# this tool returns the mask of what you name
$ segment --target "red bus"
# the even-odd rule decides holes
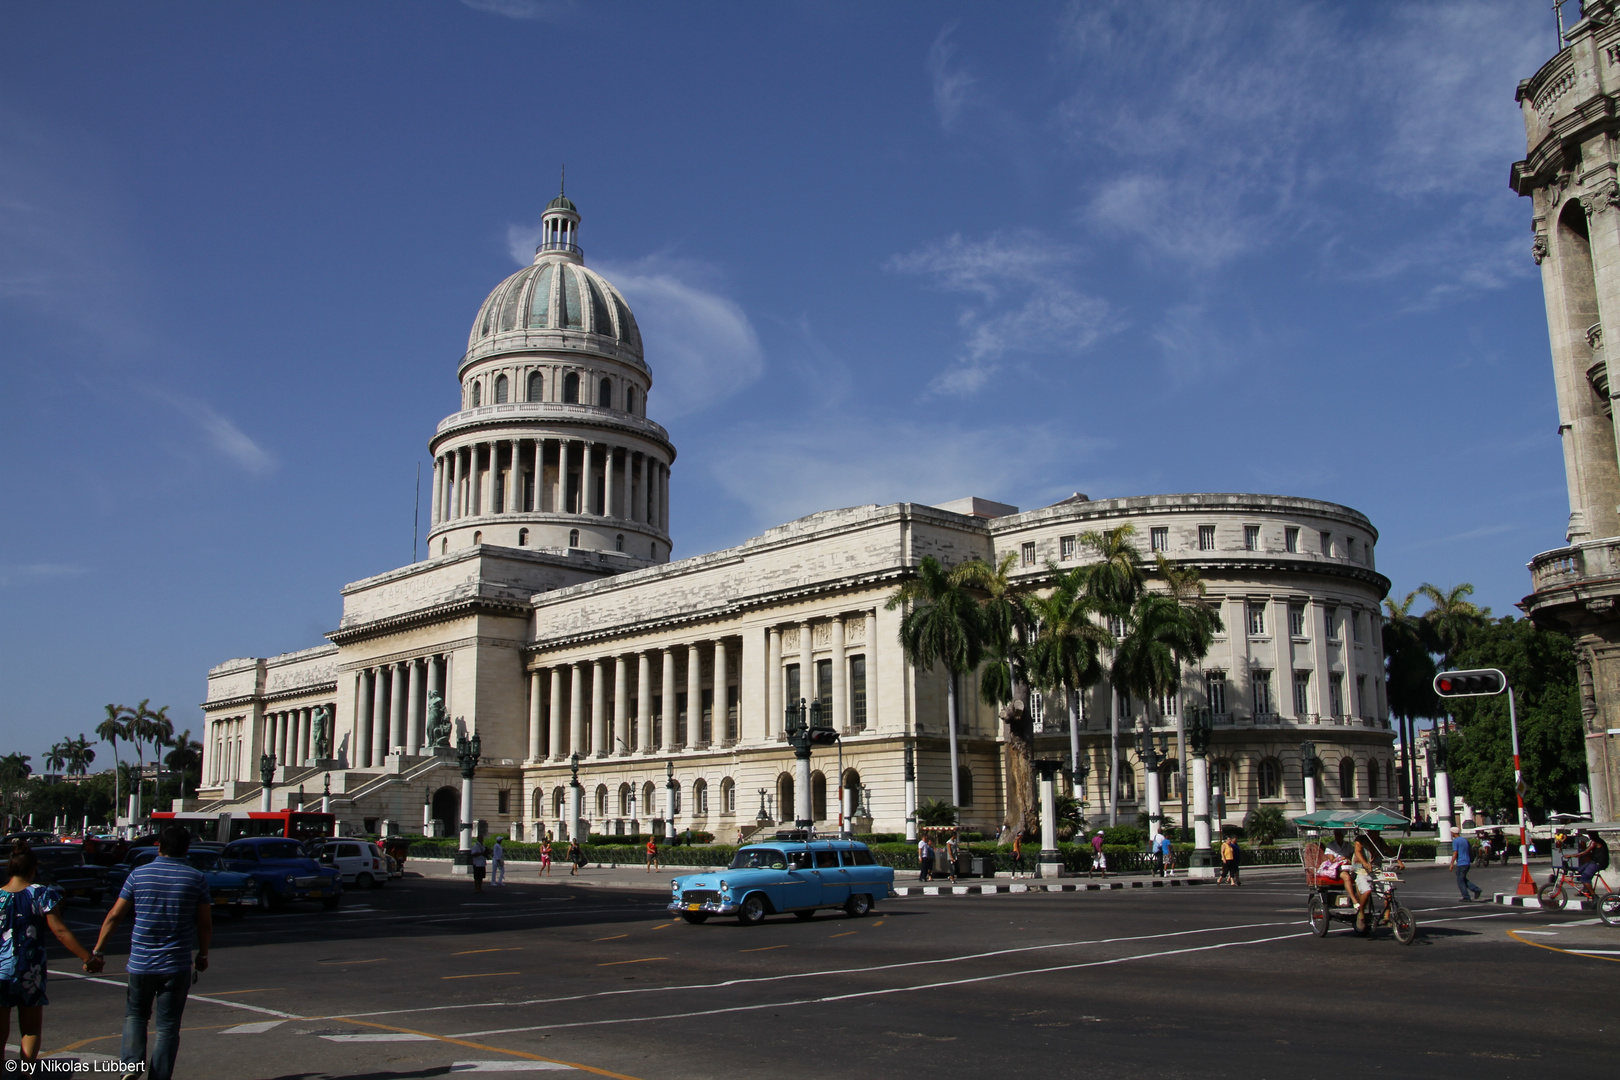
[[[235,811],[212,814],[193,812],[152,812],[153,829],[159,829],[171,823],[182,825],[198,840],[226,843],[243,837],[282,836],[302,841],[335,835],[335,814],[293,809],[267,812],[251,811]]]

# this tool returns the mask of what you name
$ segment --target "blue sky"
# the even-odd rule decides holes
[[[680,449],[671,491],[677,557],[726,546],[805,512],[860,503],[982,495],[1033,509],[1079,490],[1096,497],[1202,490],[1280,493],[1336,500],[1366,512],[1381,531],[1378,562],[1398,590],[1467,581],[1500,613],[1528,592],[1527,558],[1561,544],[1567,509],[1544,314],[1525,203],[1505,183],[1525,145],[1513,88],[1552,54],[1555,34],[1542,0],[1423,4],[589,4],[447,0],[350,4],[9,4],[0,9],[0,454],[0,748],[41,756],[52,740],[92,728],[104,703],[150,698],[195,730],[209,664],[317,645],[338,620],[340,586],[410,561],[413,480],[435,422],[456,406],[455,365],[481,298],[518,264],[565,161],[588,261],[621,287],[639,315],[656,384],[648,404]]]

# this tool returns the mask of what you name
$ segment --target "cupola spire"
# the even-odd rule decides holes
[[[582,262],[583,252],[577,241],[577,233],[580,217],[574,204],[566,197],[565,190],[566,173],[564,165],[559,180],[559,194],[547,206],[542,218],[542,229],[541,240],[535,251],[535,263],[548,256],[560,255],[572,262]]]

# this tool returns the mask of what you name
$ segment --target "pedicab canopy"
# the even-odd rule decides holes
[[[1343,809],[1322,810],[1309,814],[1299,816],[1293,819],[1295,825],[1303,828],[1324,830],[1357,828],[1375,830],[1409,824],[1409,819],[1385,808],[1360,811]]]

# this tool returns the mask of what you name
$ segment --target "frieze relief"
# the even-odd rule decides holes
[[[1613,179],[1607,179],[1592,190],[1582,194],[1579,199],[1588,216],[1604,213],[1609,207],[1620,204],[1620,183]]]
[[[831,622],[821,622],[812,624],[812,643],[814,648],[825,648],[831,645]]]
[[[846,643],[864,642],[866,638],[866,621],[864,616],[853,616],[846,619]]]
[[[782,648],[784,652],[794,652],[800,650],[800,632],[798,627],[791,627],[783,630],[781,637],[782,641]]]

